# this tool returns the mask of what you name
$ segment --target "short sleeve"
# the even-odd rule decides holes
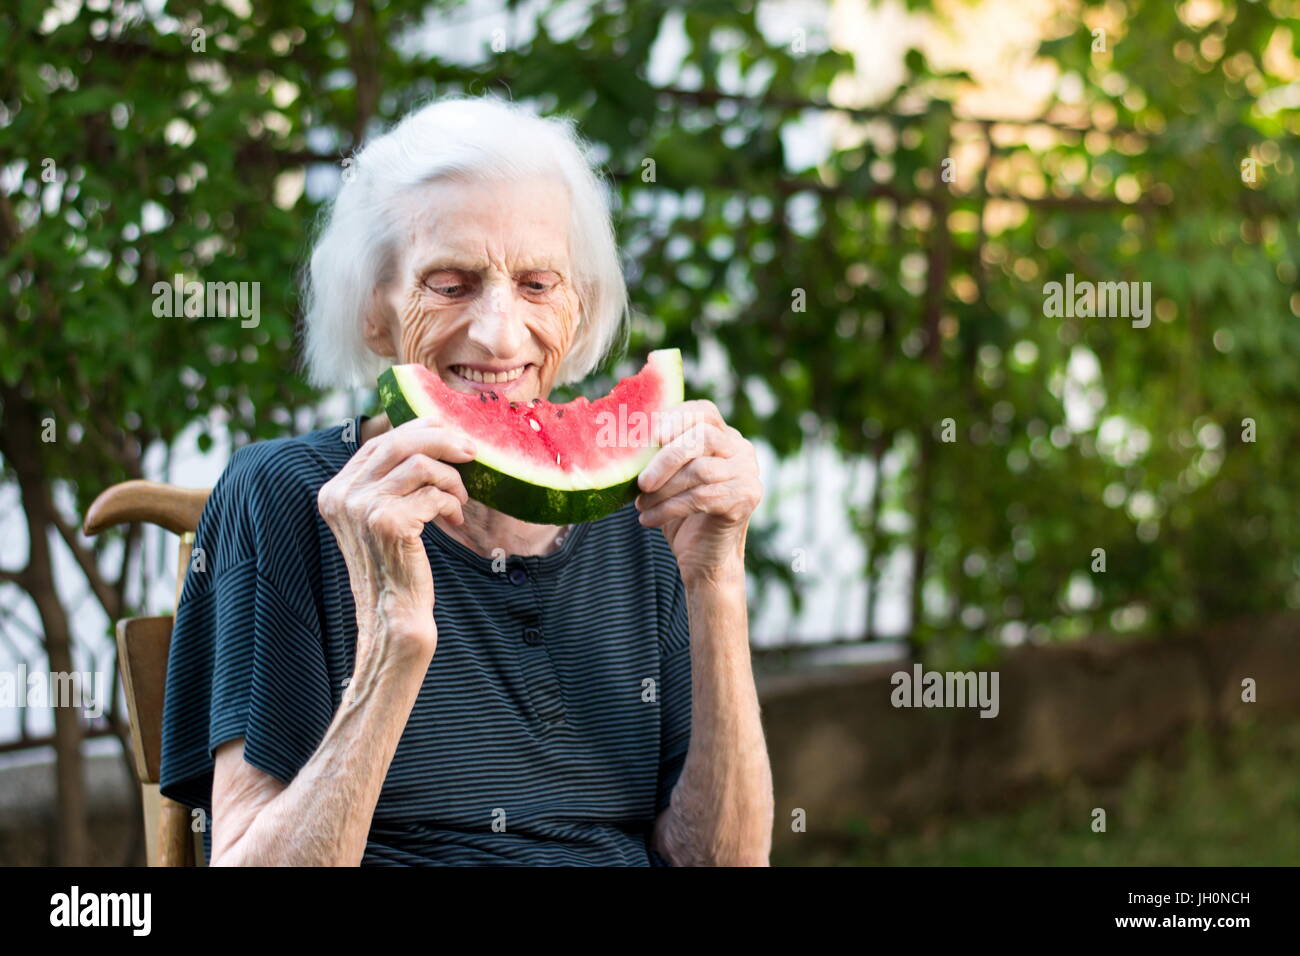
[[[318,746],[333,716],[334,708],[312,568],[319,569],[315,502],[290,443],[277,440],[238,449],[213,489],[196,532],[194,553],[174,621],[165,682],[160,789],[164,796],[210,813],[215,750],[223,743],[243,736],[245,762],[288,784]]]

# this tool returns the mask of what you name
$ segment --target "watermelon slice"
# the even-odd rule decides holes
[[[595,520],[608,515],[637,497],[636,479],[660,446],[654,443],[655,424],[665,412],[684,401],[682,356],[678,349],[652,350],[642,371],[619,382],[608,395],[593,402],[581,397],[560,405],[540,399],[512,403],[492,392],[469,394],[455,390],[422,364],[407,364],[390,367],[379,378],[379,396],[393,426],[424,416],[471,438],[477,446],[477,457],[469,463],[455,463],[470,496],[487,506],[529,523],[561,525]]]

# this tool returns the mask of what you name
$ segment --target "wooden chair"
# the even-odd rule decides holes
[[[118,664],[126,694],[134,762],[142,794],[148,866],[204,866],[202,834],[192,832],[190,809],[159,794],[159,783],[164,689],[173,615],[124,619],[116,622]],[[90,537],[114,525],[145,520],[180,536],[176,597],[178,603],[198,523],[211,490],[189,489],[156,482],[133,480],[110,486],[94,500],[85,517],[84,533]]]

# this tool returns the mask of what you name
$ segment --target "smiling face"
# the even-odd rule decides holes
[[[425,184],[409,194],[413,212],[390,281],[376,290],[375,306],[365,320],[365,337],[370,349],[399,363],[421,363],[461,392],[494,391],[508,400],[521,401],[548,397],[563,357],[572,344],[580,310],[568,254],[569,204],[566,187],[556,178],[536,179],[469,183],[446,180]]]

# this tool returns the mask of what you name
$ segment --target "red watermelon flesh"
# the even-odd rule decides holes
[[[581,397],[559,405],[540,399],[514,403],[492,393],[469,394],[457,391],[421,364],[403,365],[387,370],[380,379],[380,395],[393,425],[425,416],[473,438],[478,450],[476,460],[460,467],[469,495],[493,508],[534,523],[563,524],[600,518],[636,497],[635,479],[656,452],[655,429],[663,414],[683,400],[684,387],[679,349],[652,351],[640,373],[620,381],[609,394],[593,402]]]

